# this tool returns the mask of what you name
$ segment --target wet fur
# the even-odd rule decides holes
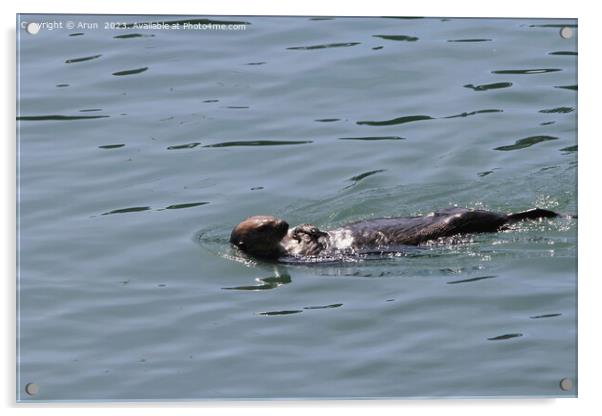
[[[300,257],[309,257],[373,251],[392,246],[407,245],[419,245],[430,241],[462,234],[493,232],[499,231],[509,224],[526,219],[549,218],[559,216],[554,212],[538,208],[514,214],[505,214],[481,210],[473,210],[462,208],[448,208],[423,216],[384,218],[354,222],[333,230],[323,231],[310,224],[302,224],[289,230],[286,222],[275,217],[265,216],[250,217],[235,227],[231,235],[231,243],[240,249],[258,258],[275,259],[285,256]]]

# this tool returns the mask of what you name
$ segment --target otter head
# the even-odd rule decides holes
[[[257,257],[268,258],[276,258],[285,253],[280,241],[286,236],[289,226],[287,222],[271,216],[252,216],[243,221],[233,229],[230,238],[230,243],[234,245],[243,251]]]

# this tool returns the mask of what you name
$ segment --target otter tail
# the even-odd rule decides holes
[[[562,215],[550,210],[542,209],[538,208],[534,208],[529,210],[508,215],[508,220],[511,222],[515,222],[527,219],[552,218],[557,217],[577,218],[577,215]]]

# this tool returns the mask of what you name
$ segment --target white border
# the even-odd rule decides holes
[[[233,414],[244,410],[246,414],[259,415],[280,413],[303,414],[316,412],[323,414],[342,411],[357,416],[373,409],[386,414],[398,414],[403,411],[431,414],[440,413],[470,415],[504,415],[516,411],[527,411],[534,415],[594,414],[601,407],[598,393],[601,350],[598,318],[601,274],[593,261],[602,246],[599,242],[601,233],[598,195],[600,172],[600,139],[596,121],[600,107],[600,45],[600,15],[596,13],[592,2],[506,0],[502,2],[470,1],[466,0],[402,2],[374,0],[367,2],[308,0],[285,3],[281,1],[237,1],[193,2],[184,0],[144,1],[105,0],[101,2],[24,0],[16,4],[2,4],[3,53],[2,78],[5,97],[1,102],[4,131],[1,191],[4,197],[0,219],[2,227],[2,256],[4,291],[3,309],[6,313],[3,328],[1,383],[2,403],[9,413],[80,414],[83,407],[88,414],[104,414],[108,409],[115,414],[164,415],[167,411],[185,414],[198,414],[199,410],[208,410],[217,414]],[[15,158],[15,16],[16,12],[28,13],[200,14],[268,15],[372,15],[494,17],[562,17],[579,19],[579,198],[579,399],[447,400],[371,401],[312,401],[210,402],[131,404],[15,404]]]

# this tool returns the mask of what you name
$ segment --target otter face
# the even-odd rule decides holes
[[[280,243],[282,239],[286,236],[289,226],[287,222],[271,216],[253,216],[248,218],[236,226],[233,230],[230,237],[230,243],[242,250],[254,256],[268,258],[276,258],[283,254],[284,250]]]

